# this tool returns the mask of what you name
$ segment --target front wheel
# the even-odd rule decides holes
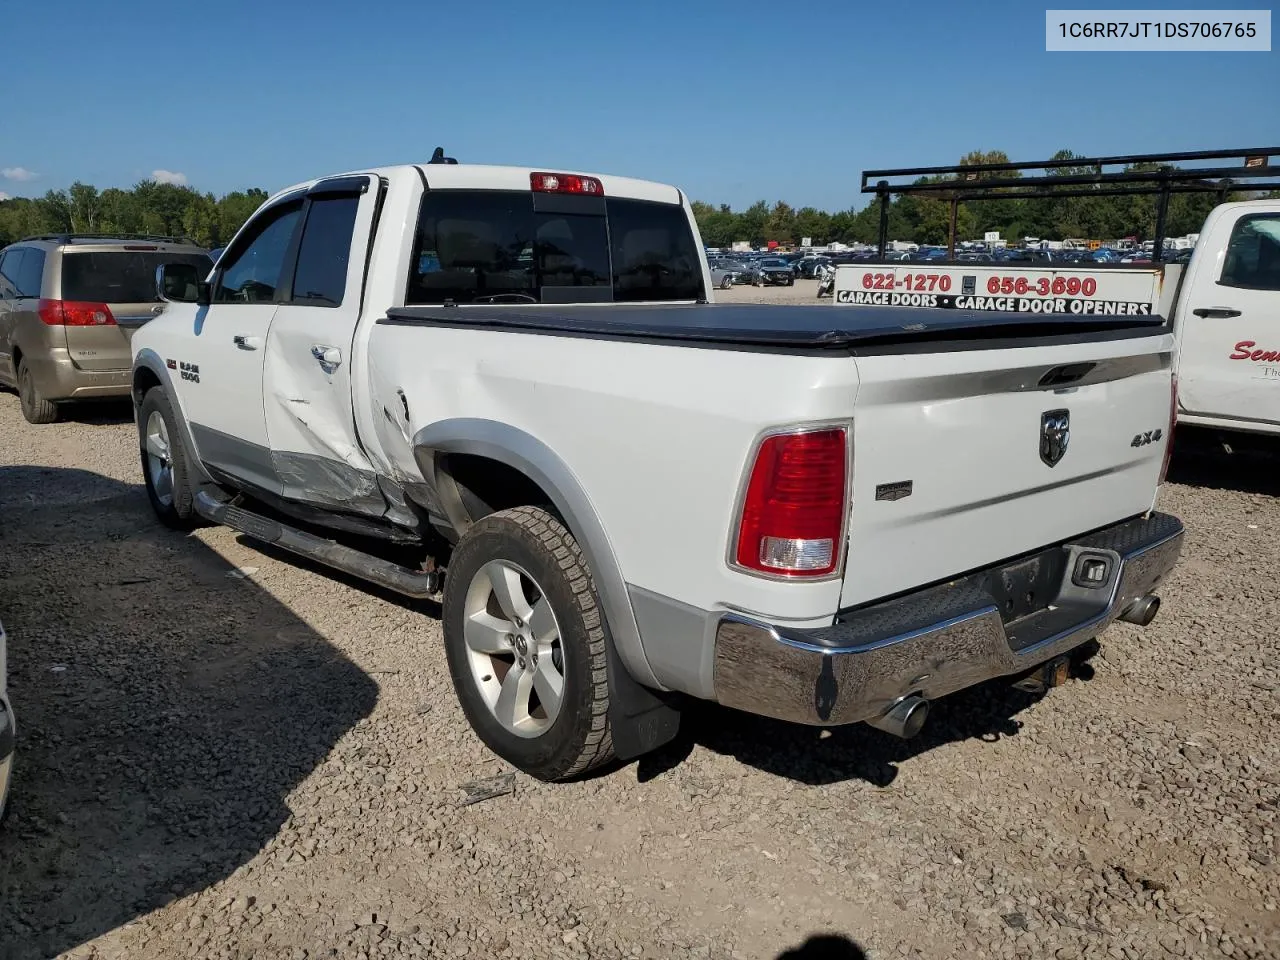
[[[162,523],[173,529],[190,530],[200,522],[193,505],[194,497],[189,479],[187,456],[171,401],[161,387],[153,387],[145,396],[138,412],[138,421],[141,463],[146,491],[155,513]]]
[[[721,281],[719,285],[720,289],[731,289],[734,284],[734,280],[732,275],[726,275]]]
[[[608,762],[614,756],[608,718],[609,695],[606,662],[607,628],[584,557],[571,533],[548,510],[525,505],[489,515],[472,526],[456,546],[447,569],[443,608],[445,648],[454,687],[465,716],[482,741],[495,753],[529,775],[547,781],[567,779]]]

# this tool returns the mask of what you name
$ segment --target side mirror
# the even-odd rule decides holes
[[[210,302],[209,284],[203,279],[195,266],[181,263],[162,264],[156,268],[156,291],[161,300],[171,302],[194,303],[206,307]]]

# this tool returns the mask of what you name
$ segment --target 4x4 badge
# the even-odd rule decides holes
[[[1050,467],[1054,467],[1061,461],[1067,450],[1070,437],[1069,409],[1058,409],[1042,412],[1040,438],[1040,457],[1044,463]]]

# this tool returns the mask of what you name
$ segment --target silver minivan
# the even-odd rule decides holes
[[[0,250],[0,383],[18,390],[23,415],[31,424],[56,421],[60,402],[129,396],[132,358],[129,343],[133,330],[158,314],[164,307],[156,292],[156,267],[163,263],[190,263],[203,277],[214,265],[206,250],[189,241],[169,237],[71,234],[31,237]]]

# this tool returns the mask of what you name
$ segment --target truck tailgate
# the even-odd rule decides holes
[[[1172,336],[1158,328],[1148,335],[1106,340],[1083,335],[1075,342],[1023,340],[989,349],[855,351],[860,383],[854,415],[852,516],[841,604],[851,607],[997,563],[1150,510],[1169,438]]]

